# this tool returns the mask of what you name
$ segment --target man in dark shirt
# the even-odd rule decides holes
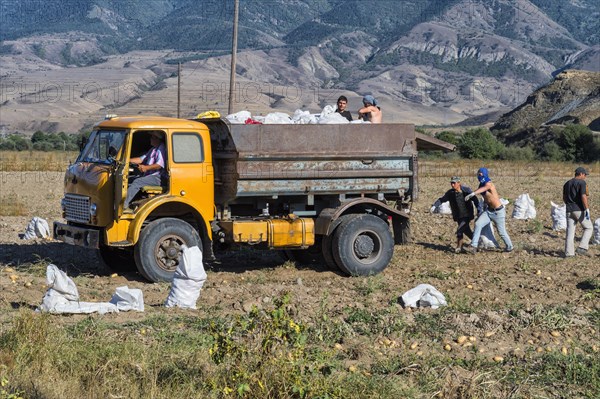
[[[451,177],[450,183],[452,188],[446,192],[443,196],[437,199],[433,205],[432,209],[439,206],[443,203],[448,201],[452,212],[453,219],[457,222],[458,226],[456,231],[457,241],[455,252],[460,253],[462,249],[463,238],[465,234],[471,240],[473,233],[470,227],[470,221],[474,219],[474,208],[479,215],[482,211],[482,206],[477,197],[473,195],[469,200],[465,200],[466,196],[473,192],[469,187],[461,185],[460,177]]]
[[[576,254],[588,256],[589,241],[593,233],[593,227],[590,216],[588,202],[588,188],[585,180],[588,174],[587,170],[582,167],[578,167],[575,171],[575,177],[566,182],[563,187],[563,199],[566,206],[567,228],[565,246],[565,257],[571,257]],[[577,221],[581,224],[584,230],[579,246],[576,251],[574,241]]]
[[[353,120],[351,113],[351,112],[346,110],[348,99],[343,95],[338,98],[337,103],[337,108],[335,112],[339,113],[349,121]]]

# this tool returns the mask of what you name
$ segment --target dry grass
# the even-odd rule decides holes
[[[475,180],[477,168],[484,167],[489,169],[492,177],[514,177],[515,179],[532,178],[537,178],[547,176],[556,176],[562,179],[566,176],[572,175],[577,165],[564,162],[543,162],[488,160],[450,159],[437,159],[421,162],[419,166],[419,178],[436,177],[443,177],[457,175],[470,180]],[[581,164],[587,169],[596,176],[600,169],[600,162],[596,162],[592,164]]]
[[[0,216],[28,216],[28,210],[25,204],[15,193],[0,197]]]
[[[77,152],[52,152],[30,151],[0,151],[0,172],[27,171],[64,171],[69,164],[77,158]]]

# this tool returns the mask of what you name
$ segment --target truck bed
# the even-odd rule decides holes
[[[262,196],[273,197],[292,195],[312,195],[384,193],[413,192],[416,183],[414,169],[417,150],[414,125],[406,124],[275,125],[227,125],[223,120],[206,123],[211,131],[216,186],[215,193],[217,203],[230,203],[237,198]]]

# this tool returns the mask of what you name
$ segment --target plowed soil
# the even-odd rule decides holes
[[[598,327],[586,315],[600,307],[592,282],[600,279],[600,246],[590,247],[591,257],[563,258],[564,232],[551,230],[550,202],[561,203],[561,185],[571,177],[575,166],[565,165],[493,163],[487,165],[501,196],[510,201],[507,214],[512,215],[514,199],[520,194],[527,193],[536,201],[537,216],[535,220],[507,219],[507,227],[516,249],[511,253],[488,251],[474,255],[453,253],[455,225],[450,216],[429,213],[430,205],[448,189],[450,175],[461,175],[465,185],[476,186],[475,173],[480,164],[427,161],[420,164],[419,197],[412,209],[412,244],[396,247],[392,264],[380,275],[367,278],[350,278],[321,265],[303,266],[285,260],[275,252],[243,251],[228,255],[207,269],[208,277],[195,312],[205,316],[206,309],[217,307],[227,313],[246,312],[254,305],[263,308],[284,292],[290,292],[299,319],[313,320],[323,306],[333,312],[349,307],[372,309],[395,306],[406,323],[414,323],[417,312],[436,312],[430,309],[404,309],[397,299],[406,291],[421,283],[431,284],[445,295],[450,305],[461,309],[440,333],[444,341],[452,346],[451,356],[471,356],[463,343],[456,343],[456,337],[464,335],[477,342],[480,352],[498,356],[532,349],[556,351],[574,341],[592,345],[598,345]],[[0,326],[5,328],[20,308],[36,309],[46,291],[45,276],[46,266],[52,262],[74,278],[82,301],[108,301],[117,287],[125,285],[143,290],[146,313],[123,313],[100,316],[116,322],[144,318],[147,314],[171,311],[162,307],[170,288],[168,283],[154,284],[146,282],[135,273],[116,275],[99,262],[94,252],[80,249],[49,239],[21,240],[18,235],[23,232],[32,216],[39,216],[51,223],[61,218],[62,172],[2,172],[2,201],[17,199],[27,206],[27,216],[0,216]],[[561,325],[560,332],[553,331],[551,323],[535,322],[539,309],[559,308],[565,306],[571,309]],[[594,220],[600,216],[600,205],[596,199],[600,191],[599,171],[593,169],[588,181],[591,194],[591,213]],[[85,315],[56,316],[56,323],[72,322]],[[419,348],[429,347],[440,351],[444,350],[440,342],[421,342]],[[532,328],[522,328],[529,320]],[[519,322],[521,328],[513,328]]]

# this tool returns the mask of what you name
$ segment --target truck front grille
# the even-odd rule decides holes
[[[66,194],[64,203],[65,205],[65,210],[66,214],[65,218],[70,221],[86,223],[90,221],[90,201],[89,197],[70,194]]]

